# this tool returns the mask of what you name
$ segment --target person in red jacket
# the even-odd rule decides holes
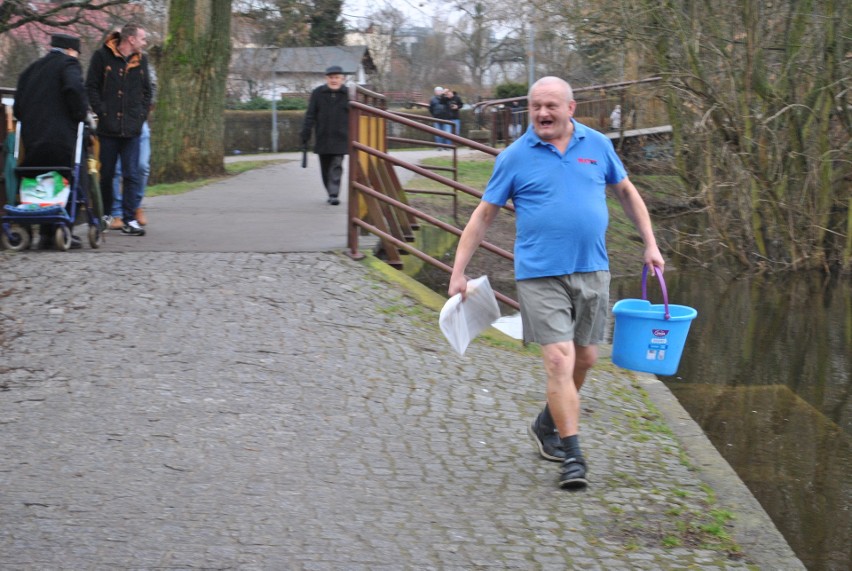
[[[311,94],[301,131],[301,139],[303,146],[307,146],[313,132],[316,132],[314,152],[319,155],[322,179],[328,195],[327,202],[333,205],[340,204],[339,193],[343,171],[343,160],[348,151],[348,105],[349,101],[343,69],[339,66],[332,66],[325,69],[326,83],[314,89]]]

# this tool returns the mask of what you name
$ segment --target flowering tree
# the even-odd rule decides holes
[[[89,23],[89,16],[94,12],[99,12],[112,6],[128,4],[130,0],[102,0],[51,2],[32,2],[24,0],[4,0],[0,5],[0,34],[16,28],[30,24],[37,23],[52,27],[66,27],[81,23]]]

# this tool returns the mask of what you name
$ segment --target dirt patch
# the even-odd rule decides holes
[[[516,300],[516,292],[513,266],[512,262],[496,254],[480,248],[468,265],[466,273],[471,278],[488,275],[492,288]],[[485,241],[511,253],[513,249],[515,233],[514,214],[503,210],[489,229]],[[434,217],[452,223],[454,214],[451,201],[446,199],[440,200],[430,197],[415,196],[410,198],[410,203],[416,208],[424,210]],[[446,295],[449,283],[449,274],[438,268],[427,264],[415,278],[441,294]],[[475,199],[460,198],[458,213],[459,224],[462,229],[478,203]],[[455,254],[455,246],[450,251],[443,253],[429,253],[437,256],[448,265],[452,265]]]

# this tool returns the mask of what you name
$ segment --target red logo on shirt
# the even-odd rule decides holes
[[[582,158],[578,158],[578,162],[584,164],[589,164],[596,165],[597,161],[594,159]]]

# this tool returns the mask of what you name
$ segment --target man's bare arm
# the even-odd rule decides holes
[[[644,263],[652,268],[659,268],[660,271],[664,271],[665,263],[657,245],[649,213],[645,203],[638,191],[629,178],[625,177],[618,183],[611,186],[625,213],[635,226],[645,246],[643,258]]]
[[[460,238],[456,253],[448,290],[450,297],[460,292],[464,298],[466,294],[467,282],[465,275],[465,270],[473,255],[485,236],[487,230],[499,212],[500,207],[482,200],[471,216]]]

